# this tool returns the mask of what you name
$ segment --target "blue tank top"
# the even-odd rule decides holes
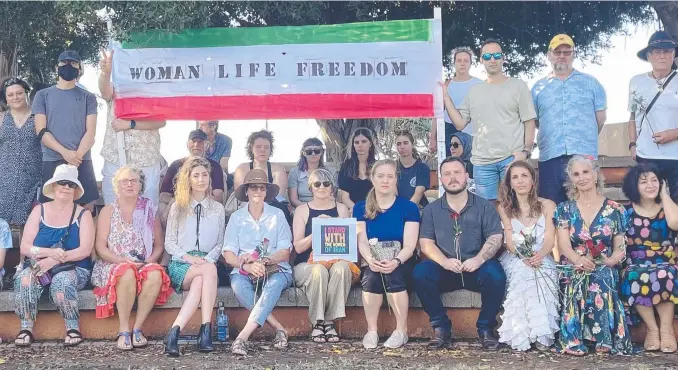
[[[69,226],[59,228],[48,225],[44,222],[44,208],[41,204],[41,215],[39,229],[33,242],[33,246],[44,248],[50,248],[59,242],[69,228],[70,228],[69,235],[63,243],[64,250],[68,251],[77,249],[80,245],[80,239],[79,235],[80,227],[80,220],[85,211],[84,208]],[[91,270],[92,266],[91,258],[88,256],[82,260],[74,262],[76,266]]]

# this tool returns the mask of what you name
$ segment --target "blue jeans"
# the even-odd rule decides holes
[[[481,293],[481,308],[477,323],[478,332],[493,330],[497,324],[496,318],[502,305],[506,288],[506,275],[501,265],[496,259],[490,259],[481,265],[479,269],[472,273],[464,272],[463,277],[464,282],[462,286],[462,275],[447,270],[432,260],[423,261],[416,266],[413,273],[414,288],[421,302],[423,309],[429,315],[431,326],[451,333],[451,322],[446,314],[446,310],[442,303],[441,292],[450,292],[461,289],[466,289]]]
[[[566,171],[568,162],[573,157],[568,155],[564,155],[544,161],[538,162],[538,182],[539,196],[543,198],[548,199],[558,204],[568,200],[565,184],[567,177]]]
[[[231,287],[237,299],[241,305],[251,312],[248,321],[255,322],[260,326],[264,325],[267,317],[270,315],[284,290],[292,285],[293,280],[291,274],[287,272],[278,272],[269,276],[264,284],[259,286],[257,292],[260,296],[255,304],[255,283],[248,277],[238,273],[230,275],[231,281]]]
[[[473,165],[473,177],[475,181],[476,189],[476,195],[477,195],[488,200],[496,200],[497,198],[499,184],[504,177],[508,166],[514,161],[514,156],[511,156],[503,160],[492,164],[484,165]]]

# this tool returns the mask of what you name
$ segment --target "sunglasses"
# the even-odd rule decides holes
[[[331,182],[329,181],[321,181],[323,182],[318,181],[311,184],[316,188],[320,188],[322,184],[322,186],[328,188],[332,186]]]
[[[493,57],[495,60],[499,60],[503,58],[503,54],[502,52],[498,52],[496,53],[486,53],[482,55],[482,59],[486,61],[488,61],[492,59]]]
[[[456,142],[452,142],[451,145],[452,148],[456,149],[460,147],[460,144]]]
[[[573,51],[571,50],[564,50],[566,51],[560,50],[562,51],[552,51],[553,55],[558,56],[568,56],[568,57],[572,55],[573,53]]]
[[[56,182],[59,186],[67,186],[72,189],[76,189],[78,186],[77,184],[71,181],[67,180],[60,180]]]
[[[265,191],[266,189],[266,185],[249,185],[248,188],[254,191]]]
[[[323,149],[306,149],[305,151],[304,149],[304,154],[309,156],[312,155],[318,155],[322,153],[323,151]]]

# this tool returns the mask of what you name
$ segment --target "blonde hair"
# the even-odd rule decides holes
[[[568,176],[565,185],[567,191],[567,195],[570,200],[575,200],[578,198],[579,192],[571,178],[572,174],[572,167],[575,163],[580,162],[586,163],[590,165],[592,169],[597,175],[596,189],[598,194],[603,194],[604,184],[604,177],[601,170],[599,163],[592,156],[574,155],[568,162],[566,170]]]
[[[139,194],[143,194],[145,187],[145,183],[146,179],[143,171],[133,167],[129,166],[123,166],[116,171],[112,179],[112,184],[114,192],[117,198],[119,195],[119,182],[122,176],[126,173],[133,173],[138,176],[140,185],[141,185],[140,189]]]
[[[180,216],[187,216],[192,210],[190,205],[192,189],[190,179],[192,170],[200,166],[204,166],[211,175],[211,167],[210,162],[206,159],[201,157],[191,156],[184,162],[177,175],[175,181],[175,203]],[[208,182],[210,182],[206,194],[208,198],[211,196],[211,176]]]
[[[335,183],[333,174],[328,170],[324,168],[320,168],[311,172],[308,177],[308,184],[309,190],[312,190],[312,184],[315,182],[319,182],[330,181],[332,188],[335,188]]]
[[[374,219],[377,215],[377,213],[382,213],[383,211],[379,206],[377,202],[375,190],[373,186],[368,193],[366,198],[365,213],[365,218],[370,219]],[[371,169],[370,180],[373,180],[378,168],[382,166],[388,165],[393,166],[396,173],[396,186],[397,184],[398,170],[398,166],[395,160],[391,159],[384,159],[375,162]]]

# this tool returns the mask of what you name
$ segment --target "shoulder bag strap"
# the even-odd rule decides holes
[[[75,213],[77,208],[77,204],[74,204],[72,213],[65,233],[60,240],[62,244],[66,241],[70,233],[71,228],[75,215]]]
[[[640,128],[638,135],[639,136],[642,131],[643,124],[650,111],[658,99],[675,76],[678,72],[674,70],[661,87],[657,93],[647,107],[641,121]],[[651,126],[650,128],[653,132],[654,135],[654,129],[653,131]]]

